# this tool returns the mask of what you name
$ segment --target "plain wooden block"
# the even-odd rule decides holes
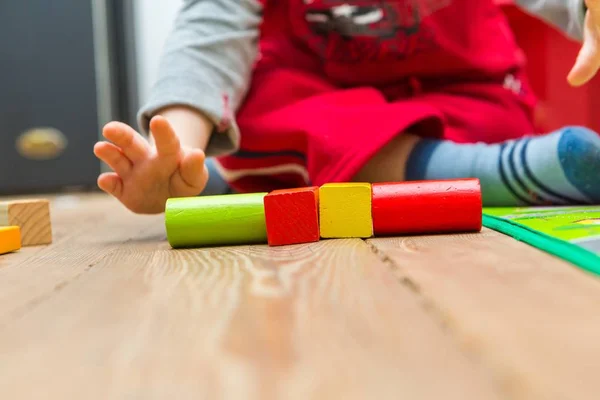
[[[368,238],[373,236],[372,209],[372,188],[370,183],[331,183],[321,186],[319,193],[320,223],[320,236],[323,238]]]
[[[4,254],[16,251],[21,248],[21,234],[19,226],[10,226],[8,227],[0,227],[0,254]]]
[[[0,226],[19,226],[21,233],[21,240],[22,246],[32,246],[48,244],[52,243],[52,231],[50,213],[50,205],[48,200],[39,199],[19,200],[0,202]]]
[[[254,244],[267,242],[267,238],[264,208],[264,198],[268,193],[251,193],[247,194],[240,194],[171,198],[166,203],[165,220],[168,243],[174,248],[199,247]]]
[[[308,187],[304,188],[281,190],[277,190],[270,193],[264,198],[264,203],[268,241],[269,246],[275,246],[308,243],[319,241],[320,237],[319,226],[319,187]]]

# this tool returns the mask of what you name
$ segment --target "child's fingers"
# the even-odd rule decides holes
[[[112,195],[118,199],[122,196],[123,190],[123,183],[121,178],[115,173],[102,173],[98,178],[97,183],[100,189],[107,193]]]
[[[189,195],[199,194],[205,188],[208,178],[208,171],[204,163],[205,159],[204,151],[197,149],[187,151],[183,157],[179,168],[173,176],[171,180],[171,188],[173,193],[189,193]]]
[[[596,54],[597,50],[594,46],[585,41],[580,51],[574,66],[568,76],[569,83],[574,86],[580,86],[588,82],[595,74],[597,72],[600,60]]]
[[[94,147],[94,153],[99,159],[103,161],[114,171],[121,176],[126,176],[132,170],[132,163],[122,152],[120,148],[111,143],[105,142],[99,142]]]
[[[149,145],[136,131],[127,125],[117,122],[111,122],[104,127],[103,133],[104,137],[112,142],[122,150],[122,151],[134,164],[144,160],[149,156]]]
[[[600,47],[598,33],[598,27],[591,16],[587,14],[584,30],[584,41],[575,63],[567,78],[570,84],[574,86],[580,86],[586,83],[594,77],[600,67]]]
[[[155,144],[157,152],[159,156],[172,156],[180,153],[181,147],[179,139],[168,121],[164,117],[156,116],[150,121],[150,128]]]

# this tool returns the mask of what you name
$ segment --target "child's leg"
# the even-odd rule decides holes
[[[600,137],[595,132],[579,127],[567,127],[545,136],[529,137],[492,145],[480,144],[455,144],[446,141],[422,140],[413,150],[407,162],[406,171],[406,178],[410,180],[419,179],[438,179],[465,176],[473,176],[481,179],[485,205],[540,204],[562,204],[595,203],[600,201]]]
[[[404,133],[391,140],[389,144],[382,148],[361,168],[357,174],[352,177],[352,180],[356,182],[398,182],[407,180],[406,173],[407,162],[413,150],[421,140],[419,136],[408,133]]]
[[[366,165],[356,178],[368,181],[446,179],[473,177],[481,179],[484,206],[498,206],[544,204],[572,204],[600,202],[600,137],[595,132],[579,127],[568,127],[544,136],[526,137],[497,144],[459,144],[446,140],[418,139],[414,136],[404,135],[393,141]]]
[[[543,136],[533,135],[535,130],[532,118],[531,107],[534,102],[526,80],[519,74],[511,77],[514,85],[466,83],[443,86],[439,91],[431,91],[415,96],[416,101],[425,102],[441,113],[443,128],[436,130],[435,126],[417,126],[408,132],[419,129],[419,133],[430,135],[421,139],[400,135],[379,152],[363,169],[358,176],[364,180],[381,181],[448,179],[475,177],[481,180],[484,205],[495,206],[600,203],[600,135],[582,127],[568,127]]]

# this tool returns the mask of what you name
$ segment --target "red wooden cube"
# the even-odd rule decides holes
[[[271,246],[275,246],[297,244],[315,242],[320,239],[319,224],[318,187],[308,187],[295,189],[277,190],[270,193],[264,198],[264,203],[268,243]]]

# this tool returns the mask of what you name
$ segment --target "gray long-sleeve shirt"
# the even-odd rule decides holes
[[[258,52],[259,27],[262,20],[262,5],[256,0],[185,0],[164,49],[159,70],[159,77],[151,92],[150,97],[139,113],[140,130],[147,135],[150,118],[160,109],[172,105],[185,105],[199,110],[212,120],[215,125],[221,127],[212,134],[206,151],[208,156],[228,154],[236,150],[239,145],[240,134],[233,114],[239,107],[249,87],[252,68]],[[585,9],[583,0],[516,0],[516,4],[526,11],[560,30],[568,36],[576,40],[582,40]],[[229,121],[224,127],[222,121]]]

